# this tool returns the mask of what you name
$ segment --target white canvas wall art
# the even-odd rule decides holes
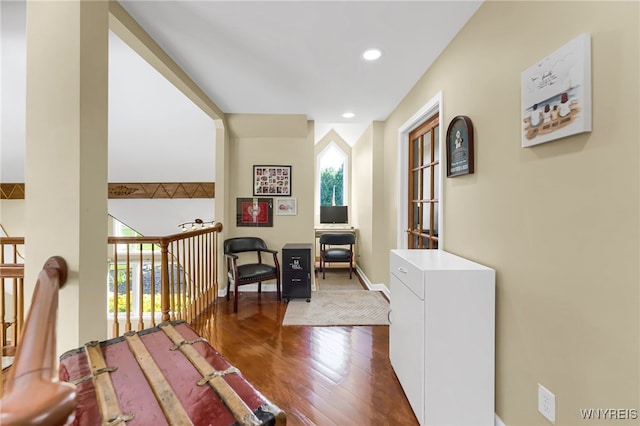
[[[579,133],[591,131],[591,41],[590,34],[582,34],[522,72],[521,80],[522,88],[522,147],[529,147]]]

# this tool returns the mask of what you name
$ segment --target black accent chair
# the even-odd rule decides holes
[[[349,262],[349,278],[352,279],[353,259],[353,246],[355,242],[355,235],[352,233],[324,233],[320,235],[320,268],[323,273],[323,280],[325,277],[325,271],[326,263],[341,262]],[[337,246],[348,246],[348,248],[344,247],[334,247]]]
[[[234,282],[234,314],[238,309],[238,287],[245,284],[258,283],[258,293],[261,293],[261,287],[262,281],[277,279],[277,299],[281,301],[280,274],[280,267],[277,255],[278,251],[269,249],[266,244],[261,238],[253,237],[240,237],[224,240],[224,252],[227,263],[227,293],[226,297],[228,301],[231,288],[231,282]],[[247,262],[243,263],[237,254],[251,252],[256,254],[257,262],[252,262],[252,256],[241,258]],[[273,265],[262,262],[262,253],[269,253],[273,255]]]

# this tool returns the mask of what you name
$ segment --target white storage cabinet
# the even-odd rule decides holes
[[[495,341],[495,270],[441,250],[391,250],[390,259],[390,361],[417,418],[421,425],[494,425]]]

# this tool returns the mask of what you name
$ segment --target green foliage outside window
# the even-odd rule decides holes
[[[339,206],[343,205],[344,173],[343,174],[344,166],[343,164],[337,170],[332,167],[325,168],[321,170],[320,183],[320,206],[326,206],[335,205]],[[334,190],[335,192],[335,203],[334,200]]]
[[[143,303],[143,312],[147,313],[151,312],[151,294],[145,294],[142,299]],[[122,313],[126,311],[126,294],[118,294],[118,312],[122,312]],[[154,303],[154,312],[159,313],[161,312],[161,306],[160,308],[161,299],[159,295],[156,295]],[[187,296],[186,301],[181,298],[181,296],[178,300],[178,296],[174,296],[174,303],[176,307],[179,302],[182,307],[185,303],[189,304],[189,299]],[[113,295],[109,295],[108,300],[108,312],[113,314]],[[138,313],[138,307],[136,306],[131,309],[132,313]],[[133,296],[130,292],[130,300],[133,300]]]

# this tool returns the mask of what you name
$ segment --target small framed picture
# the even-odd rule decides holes
[[[294,198],[277,198],[276,201],[276,215],[297,215],[297,200]]]
[[[469,117],[460,115],[455,117],[449,125],[446,136],[447,174],[448,177],[452,177],[474,173],[474,154],[473,125]]]
[[[273,227],[273,198],[255,198],[237,198],[237,227]]]
[[[291,196],[291,166],[269,165],[253,165],[253,183],[254,181],[253,192],[253,196]]]

